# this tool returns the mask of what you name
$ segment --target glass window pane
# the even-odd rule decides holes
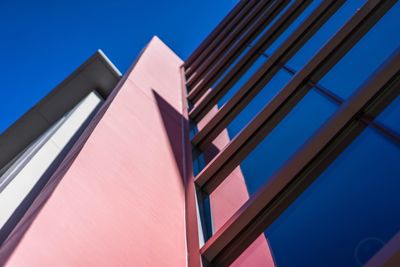
[[[229,99],[233,97],[240,88],[253,76],[262,65],[266,62],[267,58],[263,56],[260,56],[244,74],[230,89],[218,102],[218,107],[220,107],[224,105]]]
[[[364,133],[351,144],[329,167],[268,229],[266,233],[278,266],[290,266],[294,264],[300,266],[360,266],[364,264],[390,240],[400,229],[400,199],[398,193],[400,189],[400,167],[399,163],[400,155],[400,148],[371,129],[367,129]]]
[[[220,186],[223,189],[218,189],[211,194],[211,209],[212,217],[216,220],[214,232],[224,223],[220,223],[221,212],[223,212],[225,221],[233,215],[248,198],[256,193],[259,188],[266,183],[273,173],[277,171],[313,134],[336,110],[337,106],[326,99],[317,92],[312,90],[301,101],[246,158],[236,170],[229,176],[225,180]],[[235,208],[231,208],[227,217],[227,210],[215,209],[212,207],[218,205],[213,203],[213,200],[218,198],[223,195],[224,200],[229,199],[237,202]],[[239,197],[236,193],[244,189],[247,197],[242,197],[240,202]],[[222,192],[228,185],[234,183],[234,187],[224,190],[227,192]]]
[[[232,64],[229,65],[229,66],[217,80],[212,84],[211,89],[214,89],[223,79],[233,68],[238,62],[240,62],[244,56],[251,48],[252,47],[246,47],[240,55],[234,60]]]
[[[400,13],[400,3],[397,3],[388,11],[366,35],[320,80],[320,83],[342,98],[347,98],[360,86],[365,82],[368,78],[394,51],[400,47],[399,21]]]
[[[277,20],[279,20],[286,11],[294,4],[295,4],[295,0],[291,0],[289,4],[287,4],[273,20],[269,23],[266,26],[263,30],[251,43],[252,46],[256,44],[259,39],[275,24]]]
[[[310,91],[304,98],[285,118],[247,157],[241,164],[242,171],[243,171],[250,195],[253,195],[271,176],[275,172],[308,140],[317,129],[319,129],[336,110],[337,106],[315,91]]]
[[[356,0],[354,1],[347,1],[321,28],[294,56],[287,65],[294,66],[298,72],[303,66],[326,42],[365,2],[365,0]],[[230,139],[233,139],[254,117],[290,80],[294,74],[286,69],[281,69],[272,79],[240,113],[227,127]],[[220,107],[230,99],[240,88],[240,86],[236,85],[220,100],[219,107]],[[243,79],[242,77],[243,84],[252,76],[250,75]],[[257,69],[253,66],[253,71],[250,73],[255,73]],[[310,8],[316,7],[312,5]],[[260,67],[262,62],[260,60]]]
[[[386,253],[394,244],[398,247],[400,238],[400,199],[399,195],[400,189],[400,145],[387,138],[375,129],[368,127],[329,165],[326,169],[278,218],[255,242],[258,246],[250,245],[237,261],[250,260],[255,257],[260,260],[260,256],[255,255],[261,248],[265,252],[271,252],[276,266],[306,266],[313,267],[362,266],[373,262],[372,266],[383,265],[378,254]],[[265,238],[269,241],[260,248],[260,238]],[[386,109],[376,120],[380,120],[386,116]],[[388,119],[388,123],[395,122],[397,118]],[[391,102],[398,107],[400,102]],[[263,263],[268,263],[268,257]],[[389,110],[394,107],[388,106]]]
[[[353,0],[351,1],[345,1],[344,5],[338,10],[304,46],[292,58],[287,64],[297,70],[301,69],[316,53],[351,17],[367,0]]]
[[[228,91],[218,102],[218,107],[223,106],[227,101],[233,97],[236,93],[256,72],[265,62],[268,58],[265,56],[260,54],[257,59],[238,81],[231,87]],[[291,24],[271,45],[267,50],[268,51],[267,55],[269,55],[279,47],[282,43],[310,14],[322,1],[313,1]],[[287,5],[273,21],[264,29],[262,33],[258,35],[256,39],[252,42],[250,46],[254,46],[256,43],[289,8],[291,6],[295,4],[295,1],[292,1],[290,5]],[[243,53],[235,60],[223,74],[210,88],[215,88],[234,66],[243,58],[244,54],[250,50],[250,47],[247,47]]]
[[[281,46],[284,41],[299,27],[319,5],[324,1],[321,0],[317,0],[319,1],[312,1],[312,3],[299,15],[297,19],[294,20],[291,24],[279,37],[270,47],[265,50],[265,53],[270,56],[274,53],[277,48]]]
[[[269,23],[264,28],[256,37],[230,65],[216,81],[212,84],[211,89],[215,88],[229,72],[246,54],[262,37],[272,26],[284,13],[290,6],[294,4],[295,1],[292,0],[290,4],[286,5],[280,13]],[[260,55],[257,60],[253,64],[253,65],[234,86],[231,90],[234,91],[230,94],[232,94],[238,90],[252,75],[262,64],[266,59]],[[226,101],[221,101],[218,104],[219,108]],[[240,39],[235,42],[235,44],[238,43],[242,40]],[[244,34],[241,36],[245,36],[249,30]],[[257,20],[264,19],[264,18],[261,17]],[[228,53],[227,51],[224,53]]]
[[[270,102],[273,98],[290,80],[293,77],[284,70],[280,70],[271,80],[241,112],[236,117],[227,127],[230,138],[233,139],[257,114],[266,104]]]

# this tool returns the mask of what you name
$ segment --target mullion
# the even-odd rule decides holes
[[[366,117],[361,115],[360,120],[368,124],[380,133],[396,143],[400,143],[400,136],[394,132],[390,129],[376,121],[371,121]],[[335,104],[339,106],[345,102],[345,100],[335,94],[330,90],[322,85],[311,80],[306,83],[318,92],[324,97],[328,100]],[[291,75],[296,75],[297,71],[290,67],[281,63],[279,63],[280,68],[284,70]],[[270,57],[264,53],[262,55],[267,58]]]
[[[192,87],[194,91],[199,91],[199,94],[204,94],[223,73],[241,54],[248,46],[252,40],[256,38],[273,19],[273,17],[262,19],[252,28],[248,34],[239,40],[227,53],[223,55],[219,61],[206,63],[199,70],[200,75],[197,82]],[[277,39],[283,31],[287,29],[294,20],[311,4],[311,0],[300,0],[294,2],[267,31],[257,43],[255,49],[261,50],[265,49]],[[278,16],[286,6],[286,5],[282,0],[280,7],[274,11]],[[253,50],[248,52],[241,61],[245,60],[249,56],[255,60],[258,57],[254,57],[251,52],[254,54],[254,48]]]
[[[198,47],[188,58],[184,63],[184,65],[185,69],[189,69],[194,60],[198,58],[200,56],[207,46],[209,46],[218,35],[222,33],[227,27],[243,8],[245,6],[251,2],[251,0],[241,0],[243,1],[239,1],[229,14],[221,21],[218,25],[206,38]]]
[[[193,70],[194,66],[197,62],[202,60],[209,55],[211,49],[215,49],[222,41],[227,36],[228,36],[230,32],[242,19],[246,17],[248,12],[250,12],[253,7],[257,5],[257,0],[250,0],[247,4],[241,7],[235,15],[227,22],[223,24],[222,30],[211,39],[209,44],[205,45],[204,49],[202,49],[201,53],[195,58],[193,60],[189,61],[190,65],[189,67],[185,67],[184,71],[185,73],[185,78],[187,77],[187,73]]]
[[[297,1],[274,23],[268,31],[267,30],[254,46],[249,45],[247,46],[252,48],[233,66],[216,86],[210,92],[206,94],[204,98],[196,104],[190,114],[191,119],[198,122],[217,104],[219,98],[215,96],[223,95],[240,79],[259,57],[259,52],[263,51],[276,41],[279,37],[307,7],[312,2],[306,1],[303,2]],[[212,87],[213,83],[217,81],[229,67],[238,56],[240,55],[241,51],[234,55],[233,56],[231,50],[228,56],[229,61],[227,60],[221,62],[197,85],[203,93]],[[328,3],[333,2],[338,3],[338,6],[345,2],[343,0],[337,1],[328,0],[319,6],[324,6]]]
[[[206,147],[226,126],[251,100],[273,77],[275,73],[279,71],[278,65],[290,59],[324,24],[336,11],[343,3],[342,1],[333,1],[334,3],[326,1],[321,6],[316,9],[284,42],[272,55],[256,73],[239,90],[224,106],[220,108],[210,121],[198,132],[192,140],[193,144],[202,148]],[[210,106],[218,101],[229,89],[232,85],[230,80],[226,79],[226,83],[210,92],[210,97],[206,96],[204,101],[210,99]]]
[[[308,80],[317,81],[335,65],[366,33],[397,1],[370,0],[362,7],[313,58],[300,72],[295,75],[292,79],[250,123],[204,168],[196,178],[195,182],[199,186],[207,193],[211,193],[244,158],[256,147],[311,89],[307,84]]]
[[[360,120],[360,113],[373,119],[377,117],[381,111],[391,103],[400,93],[400,49],[398,49],[390,59],[374,74],[372,79],[365,84],[347,101],[341,107],[327,123],[273,176],[271,181],[265,185],[249,200],[241,208],[201,249],[202,256],[213,266],[226,266],[232,262],[272,223],[329,165],[369,124]]]
[[[206,48],[200,57],[192,63],[190,68],[185,71],[186,76],[187,80],[187,84],[190,85],[189,79],[196,71],[199,66],[219,48],[223,45],[229,40],[229,42],[239,37],[242,30],[250,26],[252,22],[256,19],[255,15],[259,14],[265,7],[271,5],[272,0],[264,0],[260,1],[253,1],[251,5],[245,7],[232,22],[228,26],[225,30],[224,33],[217,36],[211,45]]]

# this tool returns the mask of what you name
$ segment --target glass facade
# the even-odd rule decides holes
[[[203,92],[203,100],[194,100],[190,113],[199,114],[196,109],[207,101],[218,104],[206,115],[198,115],[192,123],[200,121],[198,131],[192,135],[193,150],[199,155],[206,154],[202,161],[196,160],[195,185],[202,196],[199,205],[206,208],[202,215],[208,226],[205,243],[201,251],[203,259],[213,266],[227,265],[242,266],[244,262],[268,262],[271,258],[276,266],[364,266],[373,260],[393,242],[400,229],[400,217],[396,214],[400,207],[399,189],[400,130],[399,126],[400,106],[398,85],[378,85],[394,67],[387,67],[399,58],[400,39],[397,33],[400,14],[400,4],[396,1],[358,1],[311,1],[297,17],[283,30],[269,46],[262,50],[256,60],[228,88],[218,87],[218,82],[213,85],[220,93]],[[310,167],[297,156],[312,150],[324,131],[339,123],[345,132],[351,121],[355,121],[364,128],[355,134],[350,143],[338,143],[334,149],[341,149],[340,153],[330,155],[330,164],[321,165],[318,175],[297,195],[289,189],[296,185],[298,178],[289,167],[304,164],[302,171]],[[226,67],[225,75],[250,58],[248,49],[258,45],[262,38],[279,18],[279,15],[248,46],[235,62]],[[350,122],[337,122],[349,106],[366,101],[365,106],[360,106]],[[376,113],[368,113],[366,107],[383,93],[387,98]],[[399,72],[393,72],[388,82],[398,83]],[[283,196],[291,200],[283,209],[279,200]],[[296,3],[292,2],[281,11],[281,16]],[[368,96],[371,87],[381,93]],[[332,136],[329,145],[337,140],[338,136]],[[307,37],[297,36],[302,29]],[[319,148],[315,155],[321,154],[325,148]],[[314,21],[305,29],[310,18]],[[191,67],[189,59],[184,67]],[[227,209],[221,209],[222,204],[227,205]],[[368,95],[367,102],[361,95]],[[272,191],[278,195],[272,198]],[[197,57],[202,60],[201,52]]]
[[[315,180],[264,232],[268,240],[277,266],[364,266],[380,251],[385,249],[388,242],[400,232],[400,216],[397,212],[400,208],[400,198],[398,198],[400,170],[398,162],[400,157],[400,145],[382,134],[371,127],[367,127]],[[375,120],[380,120],[385,116],[386,110]]]
[[[90,59],[23,117],[0,139],[3,155],[8,154],[0,173],[0,263],[17,253],[21,255],[17,262],[31,262],[25,258],[60,261],[61,256],[77,255],[66,260],[91,262],[112,259],[122,263],[143,261],[138,265],[195,266],[266,266],[293,267],[400,266],[400,22],[400,1],[394,0],[241,0],[230,14],[184,63],[157,38],[153,39],[123,79],[105,57],[90,69],[94,59]],[[39,236],[44,246],[32,253]],[[132,254],[132,246],[142,243],[146,245]],[[103,66],[113,78],[103,76]],[[84,250],[84,261],[75,251]],[[16,246],[20,242],[27,242],[24,249]],[[84,236],[87,242],[80,242],[77,237]],[[100,247],[87,246],[99,241]],[[56,246],[61,253],[48,249]],[[73,88],[89,88],[82,92]]]
[[[392,7],[362,39],[320,80],[320,83],[331,90],[337,95],[344,99],[350,97],[358,87],[362,85],[393,52],[400,47],[400,37],[397,33],[400,13],[400,2]]]
[[[400,146],[387,139],[372,128],[367,128],[316,180],[266,231],[266,235],[278,266],[363,266],[393,237],[400,231],[400,199],[398,195],[400,188],[400,168],[398,163],[400,156]]]
[[[295,69],[300,70],[331,37],[353,16],[356,11],[364,5],[368,1],[364,0],[355,0],[353,1],[344,1],[343,5],[321,28],[318,32],[314,34],[306,44],[288,61],[288,65]]]
[[[266,77],[270,77],[266,85],[251,100],[249,104],[242,108],[240,112],[226,127],[232,140],[255,116],[290,80],[294,74],[301,70],[304,66],[318,51],[340,28],[365,1],[346,1],[342,7],[329,18],[327,22],[300,48],[298,52],[293,55],[291,59],[287,59],[288,63],[280,62],[279,69],[272,69]],[[292,34],[295,29],[298,28],[307,16],[312,15],[312,11],[316,9],[317,4],[321,5],[321,1],[316,1],[306,9],[298,19],[294,21],[288,29],[282,33],[280,37],[263,53],[263,57],[259,58],[249,71],[241,77],[238,83],[235,83],[225,96],[218,102],[218,106],[221,107],[228,102],[260,68],[262,64],[266,62],[268,57],[273,54],[277,47],[281,46],[283,41]],[[332,86],[341,86],[341,84],[328,83],[324,81],[320,84]],[[333,70],[325,76],[332,75],[332,73],[340,74],[334,70]],[[375,70],[377,65],[371,65],[369,69]],[[287,67],[295,73],[288,72],[288,70],[283,67]],[[389,50],[387,53],[393,52],[393,50]],[[369,77],[365,75],[361,77]],[[375,42],[378,40],[375,38]]]

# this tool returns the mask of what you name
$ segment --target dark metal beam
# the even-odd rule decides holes
[[[253,0],[243,0],[238,2],[234,8],[230,11],[218,25],[206,38],[198,47],[188,58],[185,62],[183,66],[186,69],[190,68],[190,64],[192,64],[194,60],[198,58],[202,53],[205,49],[207,47],[215,40],[218,35],[220,35],[238,14],[243,8],[243,7]]]
[[[275,32],[272,27],[263,37],[226,75],[204,98],[195,105],[189,115],[190,115],[191,119],[198,122],[207,114],[230,89],[251,66],[262,52],[271,44],[271,35]],[[274,54],[274,57],[268,61],[277,60],[282,61],[283,57],[287,60],[291,57],[290,56],[297,52],[301,47],[337,10],[345,1],[341,0],[338,1],[333,0],[323,1],[297,29],[291,34]],[[269,66],[274,66],[273,62],[269,62]]]
[[[334,115],[279,171],[275,173],[269,182],[262,187],[249,201],[245,203],[211,239],[207,241],[201,250],[201,254],[211,266],[227,266],[232,262],[296,199],[357,136],[364,130],[367,125],[359,120],[360,113],[369,116],[372,120],[394,99],[400,95],[400,49],[398,49],[382,67],[362,86],[356,92]]]
[[[262,5],[268,0],[259,1],[255,0],[250,0],[247,5],[243,6],[242,8],[232,19],[216,37],[210,44],[206,46],[203,52],[191,63],[190,67],[185,70],[186,78],[193,74],[194,71],[197,67],[200,64],[227,38],[228,38],[237,27],[242,25],[246,19],[249,15],[251,13]]]
[[[337,8],[332,7],[326,11],[331,5],[326,6],[322,6],[318,9],[314,11],[312,15],[282,44],[264,64],[238,91],[196,135],[191,142],[196,146],[205,147],[228,125],[264,87],[274,76],[280,69],[280,65],[285,64],[313,35],[333,14]],[[230,88],[217,88],[223,90],[215,91],[214,103],[219,100],[226,92]]]
[[[396,1],[371,0],[366,3],[337,33],[314,57],[305,67],[296,74],[285,88],[249,123],[247,127],[240,132],[200,173],[196,178],[195,183],[207,193],[211,193],[225,178],[274,128],[308,92],[312,88],[306,84],[310,80],[317,81],[331,69],[346,53],[386,12]]]
[[[198,77],[197,82],[192,85],[193,92],[198,91],[202,96],[224,72],[242,53],[249,45],[264,29],[269,24],[261,19],[251,30],[237,42],[234,45],[231,49],[221,56],[220,60],[212,62],[205,62],[198,70]],[[305,9],[313,2],[309,0],[299,0],[294,2],[290,6],[268,30],[263,35],[254,47],[252,54],[247,53],[241,60],[242,62],[248,54],[249,56],[255,55],[254,60],[257,59],[257,54],[254,50],[263,51],[276,40]],[[281,10],[285,8],[286,4],[281,0],[279,9],[275,11],[276,14],[281,13]],[[265,20],[269,19],[265,16]]]
[[[211,50],[209,46],[209,54],[200,61],[193,63],[193,69],[187,71],[186,76],[188,77],[187,82],[187,86],[191,89],[194,84],[201,73],[198,72],[200,67],[204,64],[212,64],[222,56],[240,39],[244,36],[251,34],[254,30],[249,30],[261,23],[269,23],[279,13],[279,9],[288,4],[290,0],[279,1],[275,2],[271,0],[265,0],[259,2],[236,27],[232,29],[228,36],[221,41],[216,47]],[[197,92],[190,91],[188,97],[193,102],[197,101],[199,96]]]

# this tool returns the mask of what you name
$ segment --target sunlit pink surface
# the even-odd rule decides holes
[[[182,121],[178,115],[182,108],[181,83],[179,67],[183,62],[157,38],[154,38],[143,54],[127,80],[71,167],[56,188],[8,259],[7,266],[186,266],[184,189],[180,169],[181,131]],[[155,98],[155,93],[169,104],[169,108],[160,107]],[[177,141],[173,151],[169,134],[174,133]],[[171,112],[171,106],[176,110]]]
[[[182,62],[174,53],[157,38],[153,38],[124,83],[117,95],[71,166],[58,184],[54,183],[54,190],[44,205],[35,205],[34,211],[29,211],[0,250],[0,258],[7,259],[6,266],[187,266],[185,220],[185,203],[183,173],[183,147],[182,128],[184,124],[182,114],[183,103],[180,70]],[[220,228],[249,197],[241,169],[237,168],[229,177],[211,196],[212,215],[215,228]],[[262,236],[234,262],[233,266],[274,266],[265,236]],[[226,131],[213,144],[221,150],[229,140]],[[24,233],[21,239],[16,238],[20,233]]]

